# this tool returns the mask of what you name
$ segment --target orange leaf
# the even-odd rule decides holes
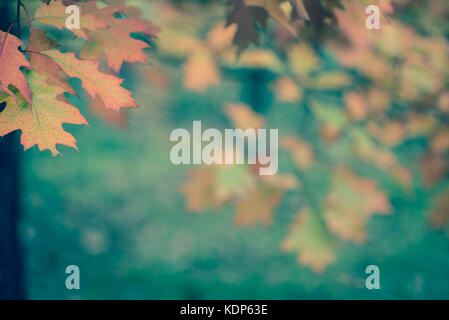
[[[261,185],[252,189],[236,203],[236,214],[235,221],[237,225],[243,225],[248,226],[255,225],[257,222],[261,222],[265,225],[270,225],[272,221],[273,210],[278,206],[282,198],[283,192],[281,189],[276,189],[265,185]]]
[[[449,189],[444,190],[436,199],[435,204],[429,216],[429,220],[432,225],[437,228],[446,228],[449,237]]]
[[[292,136],[284,137],[281,141],[281,147],[289,151],[290,152],[295,163],[298,167],[304,169],[308,169],[313,164],[314,158],[314,154],[313,150],[310,145],[300,139],[300,138]]]
[[[44,31],[30,27],[30,32],[29,41],[27,49],[30,53],[30,61],[32,69],[42,75],[45,75],[49,84],[62,87],[65,91],[75,95],[76,94],[73,88],[66,80],[66,75],[58,64],[49,57],[39,53],[53,48],[57,46],[55,42],[46,36]]]
[[[138,107],[135,101],[131,96],[131,92],[120,86],[123,80],[112,75],[103,73],[98,70],[99,64],[98,62],[87,60],[80,60],[72,53],[62,53],[56,50],[49,50],[42,53],[52,58],[69,76],[81,79],[82,86],[91,97],[99,96],[104,104],[105,108],[111,109],[119,111],[121,107]]]
[[[235,128],[239,128],[245,130],[251,128],[255,130],[264,127],[264,121],[263,117],[252,110],[251,107],[243,103],[228,103],[225,108],[225,112],[231,120]]]
[[[278,79],[276,83],[275,91],[277,100],[281,102],[296,102],[302,99],[302,91],[291,77],[283,77],[279,79]]]
[[[220,80],[220,72],[218,68],[213,60],[211,56],[206,50],[200,50],[195,53],[189,57],[183,66],[184,74],[184,78],[183,83],[186,89],[194,91],[204,92],[208,87],[219,84]]]
[[[7,105],[5,109],[0,114],[0,135],[2,136],[15,130],[22,130],[21,142],[24,146],[25,150],[35,145],[41,150],[49,149],[54,156],[60,153],[56,148],[56,144],[61,144],[76,148],[76,141],[74,137],[63,129],[62,123],[79,124],[88,124],[78,109],[58,98],[65,90],[60,87],[48,84],[46,77],[35,72],[31,72],[28,78],[31,89],[33,93],[32,106],[25,101],[21,95],[15,99],[5,93],[0,93],[0,101],[6,101]]]
[[[35,12],[35,18],[37,22],[53,26],[61,30],[66,27],[66,21],[69,16],[66,12],[66,7],[61,0],[56,0],[48,4],[43,3]],[[80,12],[80,29],[75,29],[69,30],[78,37],[83,39],[88,40],[86,33],[86,31],[92,31],[103,28],[106,28],[106,24],[99,20],[93,15],[88,13]]]
[[[246,6],[243,0],[232,0],[231,3],[233,7],[232,11],[228,15],[226,27],[235,23],[238,26],[234,37],[233,42],[238,48],[239,53],[251,43],[255,43],[258,41],[259,35],[257,28],[257,24],[265,26],[267,21],[268,15],[267,11],[263,7]]]
[[[9,90],[8,86],[11,85],[18,89],[25,99],[31,104],[31,91],[27,82],[26,76],[24,74],[20,69],[20,67],[24,67],[31,68],[29,61],[26,58],[17,48],[24,43],[12,34],[0,31],[0,92],[4,91],[8,93],[14,98],[14,93]]]
[[[322,272],[325,268],[328,265],[336,260],[335,247],[332,237],[327,231],[320,219],[308,208],[304,208],[299,212],[295,222],[291,225],[289,234],[284,240],[282,244],[282,249],[287,252],[298,251],[298,263],[310,266],[315,272]]]
[[[445,159],[441,155],[431,152],[429,152],[421,159],[420,164],[421,173],[423,181],[426,186],[432,186],[439,181],[443,179],[449,170],[449,165]]]
[[[223,203],[223,199],[219,196],[219,192],[217,192],[217,172],[211,167],[207,167],[196,169],[191,171],[190,177],[190,181],[182,186],[181,189],[187,200],[186,205],[189,211],[199,212],[210,208],[215,209],[219,208]]]
[[[133,18],[116,18],[114,15],[119,11],[113,7],[106,7],[102,9],[89,8],[94,11],[97,18],[106,23],[107,28],[97,30],[89,34],[89,40],[84,46],[79,57],[86,59],[98,60],[104,54],[109,65],[114,71],[118,72],[124,62],[134,63],[139,62],[145,64],[147,63],[147,56],[142,50],[150,46],[143,41],[131,37],[131,33],[143,33],[153,37],[159,32],[159,28],[153,25],[148,20],[141,20]],[[140,17],[140,13],[133,10],[131,11],[133,16]]]
[[[391,211],[391,206],[386,194],[378,190],[376,183],[374,181],[360,178],[346,168],[338,168],[334,173],[332,177],[332,189],[326,199],[324,217],[329,229],[345,239],[359,242],[363,242],[366,238],[366,232],[365,228],[368,221],[373,214],[387,214]]]

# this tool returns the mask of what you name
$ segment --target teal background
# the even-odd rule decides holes
[[[449,240],[444,233],[430,230],[426,217],[432,202],[432,193],[415,184],[407,195],[381,175],[379,184],[390,194],[393,210],[390,216],[373,216],[368,225],[368,241],[363,244],[344,242],[339,249],[337,261],[319,275],[296,263],[296,255],[280,251],[280,244],[301,205],[301,199],[289,192],[276,210],[273,226],[244,228],[233,225],[233,208],[227,207],[217,212],[207,211],[198,215],[186,211],[179,186],[187,180],[189,166],[173,166],[169,160],[169,133],[178,126],[191,130],[192,119],[202,120],[203,126],[225,128],[231,125],[222,113],[223,102],[241,100],[245,87],[234,78],[227,78],[219,88],[210,90],[206,96],[187,92],[181,86],[175,63],[170,71],[176,82],[168,93],[138,80],[133,68],[125,68],[125,75],[132,79],[124,84],[133,91],[141,108],[129,111],[129,125],[124,128],[116,128],[89,114],[82,97],[69,97],[86,114],[90,127],[63,126],[78,139],[79,151],[60,146],[63,156],[52,158],[49,152],[40,152],[35,148],[25,152],[22,161],[22,217],[20,232],[25,251],[27,298],[36,299],[447,299],[449,295]],[[297,124],[289,105],[277,103],[268,97],[266,116],[271,127],[281,124],[280,134],[294,130]],[[65,267],[72,264],[79,265],[81,272],[81,290],[70,291],[65,288]],[[366,266],[371,264],[380,266],[381,290],[370,290],[364,288]],[[316,169],[309,177],[317,187],[328,179]],[[421,146],[418,142],[401,150],[403,155],[412,157]],[[280,172],[286,172],[289,165],[287,154],[280,153]],[[369,175],[378,175],[368,167],[363,169]]]

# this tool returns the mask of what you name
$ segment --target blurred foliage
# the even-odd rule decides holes
[[[26,154],[23,179],[25,188],[23,234],[27,250],[30,297],[49,298],[371,298],[446,298],[449,293],[449,251],[448,154],[449,145],[448,34],[449,2],[442,0],[428,2],[407,0],[364,1],[153,1],[131,0],[126,3],[140,8],[145,16],[163,29],[156,40],[152,39],[150,66],[123,65],[121,71],[141,108],[130,113],[128,119],[109,119],[122,126],[119,130],[94,118],[102,112],[88,111],[86,96],[68,98],[85,113],[91,128],[70,128],[79,140],[80,153],[63,148],[65,156],[52,160],[34,150]],[[208,127],[279,128],[281,143],[279,175],[267,178],[256,175],[258,165],[175,167],[169,163],[169,133],[174,127],[190,128],[193,120],[200,120]],[[81,267],[83,290],[73,294],[63,289],[64,267],[75,263]],[[364,289],[365,267],[370,264],[380,265],[382,289],[373,293]],[[365,6],[378,3],[382,13],[380,30],[365,29]],[[82,91],[78,81],[70,81],[78,93]],[[208,213],[196,216],[185,211]]]

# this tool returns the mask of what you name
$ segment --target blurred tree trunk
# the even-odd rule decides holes
[[[23,280],[23,268],[21,258],[21,253],[18,236],[19,200],[19,157],[20,153],[19,148],[19,137],[16,132],[0,139],[0,175],[1,179],[0,186],[0,299],[24,299]],[[8,16],[10,6],[16,6],[15,1],[9,1],[0,3],[0,11],[1,15],[0,24],[0,29],[5,32],[13,22],[15,18]],[[1,112],[4,106],[0,106]]]

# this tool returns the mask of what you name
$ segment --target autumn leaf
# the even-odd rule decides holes
[[[291,24],[289,19],[284,12],[280,7],[278,1],[272,0],[245,0],[245,4],[248,6],[252,6],[264,8],[268,13],[277,23],[291,34],[291,35],[295,36],[299,35],[297,29]]]
[[[205,167],[203,168],[195,169],[190,172],[190,177],[189,182],[185,183],[181,188],[182,193],[185,195],[187,209],[194,212],[200,212],[209,209],[218,209],[223,203],[225,199],[221,198],[218,194],[216,187],[217,183],[217,172],[210,167]]]
[[[66,21],[69,16],[66,12],[66,7],[62,1],[58,0],[54,0],[49,4],[42,3],[35,13],[35,20],[40,23],[50,25],[55,27],[61,30],[66,27]],[[78,37],[83,39],[88,40],[86,33],[88,31],[92,31],[103,28],[106,28],[106,24],[98,19],[92,14],[86,13],[80,10],[80,29],[71,29],[70,31]],[[78,7],[82,9],[84,7],[80,6]]]
[[[367,134],[365,130],[357,129],[354,129],[349,132],[353,140],[355,153],[364,160],[369,163],[372,163],[381,169],[387,172],[401,183],[405,187],[410,187],[412,180],[412,176],[409,170],[400,164],[395,154],[388,149],[375,143],[374,139]]]
[[[259,34],[257,28],[257,23],[263,27],[266,26],[268,15],[267,11],[262,7],[246,6],[243,0],[230,0],[232,9],[227,18],[226,26],[236,23],[237,29],[234,37],[233,42],[238,48],[239,53],[251,43],[258,43]]]
[[[435,135],[432,139],[431,146],[433,151],[437,152],[438,153],[442,153],[448,150],[449,148],[449,129],[445,128],[444,128],[435,133]]]
[[[377,124],[378,123],[370,122],[367,126],[367,131],[374,137],[383,143],[389,146],[395,146],[399,144],[403,141],[407,134],[405,126],[401,122],[397,121],[389,121],[381,125]]]
[[[130,17],[122,18],[117,18],[115,14],[119,11],[114,7],[106,7],[101,9],[97,9],[90,6],[89,10],[94,11],[95,16],[106,24],[107,28],[97,30],[89,33],[89,41],[86,42],[81,52],[80,57],[84,59],[98,60],[104,55],[108,64],[114,71],[118,72],[124,62],[134,63],[138,62],[146,64],[148,56],[142,50],[150,46],[145,42],[131,37],[131,33],[142,33],[153,37],[161,30],[146,20],[138,19]],[[140,18],[140,13],[133,10],[132,15]],[[125,7],[121,9],[126,13]]]
[[[277,80],[275,84],[275,89],[276,99],[281,102],[295,102],[300,101],[303,95],[302,89],[298,86],[292,78],[288,77],[282,77]]]
[[[30,68],[31,67],[29,62],[23,54],[19,51],[19,47],[24,43],[12,34],[0,31],[0,92],[7,92],[12,97],[16,96],[8,87],[11,85],[18,89],[27,102],[31,104],[31,92],[25,74],[19,69],[22,67]]]
[[[125,127],[128,122],[128,118],[127,114],[123,109],[119,113],[111,109],[106,109],[103,104],[100,98],[97,96],[94,98],[88,97],[89,101],[88,105],[91,113],[96,116],[100,118],[106,122],[114,126],[119,127]]]
[[[252,110],[251,107],[246,104],[242,103],[228,103],[225,107],[225,112],[231,120],[234,127],[244,130],[248,129],[252,129],[256,130],[264,126],[264,121],[263,117]]]
[[[346,73],[338,71],[329,71],[331,72],[322,73],[313,77],[308,79],[306,83],[306,87],[307,86],[314,89],[325,90],[338,90],[349,86],[352,82],[350,77]]]
[[[256,48],[252,48],[254,49],[249,49],[244,51],[240,56],[237,62],[238,67],[243,68],[243,67],[257,69],[266,69],[270,70],[274,72],[280,72],[282,69],[282,64],[280,60],[273,51]]]
[[[430,151],[425,155],[421,159],[420,164],[421,174],[424,185],[428,187],[434,185],[445,177],[449,171],[449,165],[447,161],[440,155],[436,153]]]
[[[56,85],[62,87],[67,93],[76,94],[73,88],[66,80],[67,77],[60,66],[52,59],[45,55],[40,53],[56,47],[58,44],[46,36],[46,32],[35,28],[30,28],[30,34],[27,49],[29,51],[31,67],[38,73],[47,77],[47,80],[50,85]]]
[[[294,136],[288,136],[281,139],[281,147],[286,150],[290,152],[294,162],[298,167],[302,169],[306,169],[310,168],[314,161],[314,152],[310,145],[298,137]]]
[[[271,225],[273,218],[273,212],[279,204],[287,190],[292,189],[298,186],[297,180],[293,176],[287,175],[275,177],[271,176],[260,179],[256,185],[251,186],[245,192],[241,194],[236,201],[236,209],[235,224],[243,226],[253,226],[260,222],[265,225]]]
[[[359,242],[363,242],[367,237],[365,228],[368,221],[374,214],[387,214],[391,211],[391,206],[386,194],[378,189],[375,181],[366,179],[359,178],[353,173],[349,169],[340,167],[336,169],[332,175],[331,184],[331,190],[325,201],[324,218],[328,227],[331,231],[345,239]]]
[[[435,204],[430,213],[429,218],[430,223],[436,228],[441,229],[445,229],[449,237],[449,189],[446,188],[442,193],[438,195],[436,199]]]
[[[0,114],[0,135],[2,136],[17,129],[22,131],[21,141],[24,146],[25,150],[35,145],[41,150],[49,149],[53,155],[58,155],[59,151],[55,148],[57,144],[62,144],[77,149],[75,137],[63,130],[62,123],[76,124],[78,125],[87,124],[85,119],[75,107],[58,98],[65,90],[61,87],[48,84],[46,77],[35,72],[30,72],[28,76],[29,85],[33,93],[32,105],[28,104],[24,98],[17,92],[17,100],[5,93],[0,93],[0,101],[6,101],[6,107]]]
[[[305,78],[312,72],[320,68],[321,64],[322,63],[320,59],[315,53],[310,46],[305,43],[296,44],[289,48],[287,54],[290,70],[295,74],[301,78]]]
[[[234,24],[227,26],[223,23],[217,23],[209,32],[207,36],[207,40],[209,48],[214,51],[218,52],[222,51],[231,47],[233,39],[237,30],[237,26],[238,25]]]
[[[249,193],[242,197],[238,202],[236,206],[236,212],[235,221],[237,225],[248,226],[255,225],[258,221],[266,225],[270,225],[272,221],[273,211],[279,204],[282,198],[283,193],[282,189],[278,189],[262,184],[250,190]]]
[[[444,112],[449,112],[449,92],[446,92],[442,93],[439,99],[438,103],[438,107]]]
[[[205,50],[198,50],[187,59],[183,66],[184,76],[183,84],[186,89],[194,91],[203,92],[208,88],[215,85],[219,84],[220,80],[220,72],[218,68],[214,62],[209,52]]]
[[[348,113],[350,118],[354,120],[361,120],[367,116],[369,109],[369,108],[366,101],[364,97],[361,93],[353,92],[348,92],[344,94],[344,99],[347,110]]]
[[[131,92],[120,86],[123,80],[112,75],[103,73],[98,70],[99,64],[98,62],[87,60],[80,60],[72,53],[62,53],[56,50],[47,50],[42,53],[52,58],[62,69],[69,76],[81,79],[82,86],[93,99],[98,95],[106,108],[119,111],[121,107],[138,107],[135,101],[131,96]]]
[[[308,208],[303,208],[298,214],[295,222],[290,227],[290,231],[282,243],[281,247],[284,251],[289,252],[297,251],[298,255],[297,259],[299,264],[310,266],[315,273],[323,272],[327,265],[328,265],[336,260],[336,246],[331,235],[329,233],[319,217]]]

